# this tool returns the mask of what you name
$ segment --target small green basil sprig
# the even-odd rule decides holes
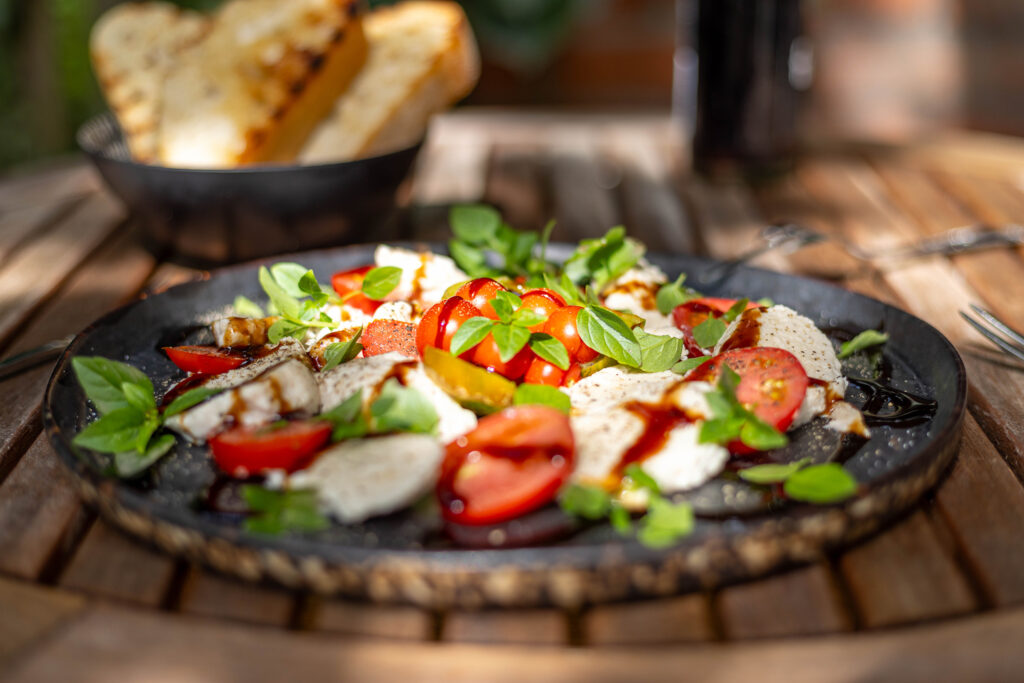
[[[853,496],[858,491],[858,483],[850,473],[838,463],[827,463],[809,466],[811,459],[805,458],[793,463],[783,464],[767,464],[754,466],[740,470],[738,474],[740,478],[751,483],[765,485],[782,484],[785,495],[794,500],[819,504],[840,502]]]
[[[608,284],[634,266],[643,255],[644,249],[641,243],[626,237],[625,227],[618,226],[608,231],[602,238],[582,240],[577,248],[564,264],[564,273],[578,286],[591,285],[599,292]]]
[[[555,387],[544,385],[528,383],[522,383],[517,386],[513,399],[513,405],[543,405],[554,408],[567,415],[570,413],[571,403],[569,395]]]
[[[717,386],[704,395],[714,416],[701,423],[699,438],[699,443],[712,443],[725,444],[738,440],[748,447],[758,450],[768,450],[782,447],[788,443],[787,436],[759,418],[742,404],[736,397],[736,389],[740,381],[740,376],[723,363]]]
[[[504,223],[499,213],[492,207],[484,205],[459,205],[452,208],[449,214],[449,221],[454,237],[448,244],[450,254],[460,268],[473,278],[530,275],[548,271],[551,267],[546,260],[546,246],[554,225],[550,221],[541,235],[531,231],[518,231]],[[500,267],[490,265],[488,258],[489,253],[501,261]],[[538,259],[532,254],[538,242],[541,246],[541,255]]]
[[[691,505],[685,501],[675,503],[663,497],[655,480],[638,465],[634,463],[625,469],[624,485],[630,490],[645,489],[648,495],[648,511],[640,519],[636,537],[645,547],[660,548],[670,546],[692,533],[695,525],[695,518]],[[598,521],[607,518],[614,529],[622,535],[628,535],[634,531],[631,516],[621,503],[603,489],[595,486],[572,484],[559,497],[560,508],[568,514],[592,521]]]
[[[842,343],[840,350],[837,356],[840,360],[845,359],[863,350],[886,343],[889,338],[888,334],[872,329],[868,329],[861,332],[848,341]]]
[[[330,524],[318,508],[315,490],[271,490],[258,485],[249,484],[241,487],[241,494],[251,514],[243,521],[243,527],[250,532],[268,535],[274,535],[289,531],[311,532],[326,529]]]
[[[100,416],[74,437],[73,443],[78,446],[113,455],[114,473],[120,477],[132,477],[142,472],[160,459],[173,447],[175,440],[172,434],[156,434],[166,419],[183,411],[214,395],[220,391],[201,387],[189,391],[176,398],[161,414],[156,405],[153,384],[145,374],[130,365],[105,358],[80,356],[72,359],[72,366],[80,385]]]
[[[535,354],[563,370],[568,370],[570,362],[568,351],[560,341],[548,334],[541,332],[530,332],[529,328],[544,322],[544,317],[536,311],[522,307],[522,299],[511,291],[501,290],[490,303],[499,320],[476,316],[463,322],[453,336],[450,351],[455,356],[459,356],[484,341],[488,335],[492,335],[502,361],[507,363],[527,345]]]
[[[377,398],[364,410],[362,388],[337,406],[318,417],[333,424],[332,441],[338,442],[345,439],[401,432],[436,434],[439,419],[435,408],[423,394],[412,388],[404,387],[394,378],[390,378],[383,385]]]
[[[582,309],[577,316],[577,328],[582,340],[588,347],[624,365],[648,372],[659,372],[671,369],[679,360],[683,350],[683,340],[674,337],[650,334],[639,328],[631,329],[616,312],[592,303]]]
[[[679,275],[675,281],[662,285],[657,292],[655,301],[658,311],[663,315],[670,315],[676,307],[694,299],[701,298],[703,295],[695,290],[684,285],[686,273]]]
[[[749,303],[749,299],[740,299],[734,304],[719,318],[711,316],[693,328],[693,338],[702,349],[713,349],[721,339],[730,323],[736,320],[746,309]]]

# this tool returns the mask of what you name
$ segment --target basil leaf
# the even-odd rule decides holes
[[[510,308],[514,310],[519,308],[522,304],[522,298],[511,291],[506,289],[500,289],[495,294],[495,298],[507,303]]]
[[[660,488],[655,479],[645,472],[639,464],[634,463],[626,467],[624,472],[625,476],[631,479],[635,487],[646,489],[655,495],[660,495]]]
[[[309,326],[282,318],[275,321],[268,330],[268,341],[272,344],[276,344],[286,337],[302,338]]]
[[[537,384],[523,383],[516,388],[513,401],[514,405],[526,405],[535,404],[548,406],[556,409],[567,415],[569,414],[571,405],[569,396],[555,387]]]
[[[464,321],[456,331],[451,340],[450,353],[454,356],[459,356],[482,342],[498,322],[482,316],[477,316]]]
[[[121,389],[127,403],[144,413],[151,411],[155,411],[156,407],[155,397],[152,390],[142,386],[128,382],[122,382]]]
[[[312,296],[322,295],[323,291],[313,271],[310,269],[305,272],[298,281],[298,289],[304,294]]]
[[[220,393],[225,389],[215,389],[204,387],[197,387],[186,392],[175,398],[163,411],[163,416],[165,419],[178,414],[204,401],[210,397]]]
[[[672,371],[678,374],[685,375],[690,371],[712,360],[712,356],[700,356],[691,358],[683,359],[671,367]]]
[[[363,412],[363,390],[359,389],[344,401],[328,411],[321,414],[318,418],[329,421],[333,426],[332,441],[335,442],[350,438],[357,438],[369,434],[369,428]]]
[[[483,205],[459,205],[452,207],[449,213],[449,222],[453,233],[457,239],[472,245],[480,245],[489,243],[494,237],[501,225],[501,216],[494,208]]]
[[[731,415],[727,417],[710,419],[702,422],[698,439],[698,443],[706,443],[725,444],[738,438],[745,422],[743,415]]]
[[[136,449],[141,431],[146,425],[146,417],[143,412],[132,406],[127,406],[109,412],[87,426],[73,438],[73,444],[104,453],[116,453]]]
[[[758,305],[765,308],[769,308],[775,305],[773,300],[768,297],[763,297],[757,300]]]
[[[723,314],[722,319],[728,322],[732,322],[738,318],[746,309],[749,303],[749,299],[744,298],[739,300],[735,303]]]
[[[325,529],[329,526],[328,520],[319,512],[315,492],[311,490],[272,491],[256,485],[246,485],[242,487],[242,497],[253,514],[245,520],[243,526],[249,532],[265,534],[276,534],[288,531],[317,531]]]
[[[340,364],[348,362],[356,357],[364,348],[359,341],[364,329],[361,326],[355,333],[352,338],[344,342],[340,342],[329,345],[324,352],[324,365],[321,369],[321,372],[327,372]]]
[[[692,533],[695,523],[692,507],[685,501],[674,504],[662,498],[652,498],[647,514],[643,517],[638,534],[638,540],[645,545],[652,548],[661,548],[675,544],[678,540]]]
[[[757,450],[769,450],[785,446],[788,442],[788,438],[785,434],[750,413],[747,419],[740,431],[739,438],[746,445]]]
[[[768,464],[758,465],[739,470],[738,476],[745,481],[756,484],[769,484],[782,483],[793,474],[811,462],[810,458],[805,458],[796,462],[784,464]]]
[[[486,256],[482,250],[457,240],[450,240],[448,246],[450,255],[459,267],[468,275],[473,278],[488,276],[492,275],[492,269],[486,265]]]
[[[612,506],[611,496],[600,487],[575,484],[571,484],[563,492],[559,498],[560,508],[567,514],[589,520],[600,520],[607,516]]]
[[[168,434],[164,434],[146,448],[144,453],[140,454],[137,450],[114,453],[113,463],[116,474],[123,479],[133,477],[147,469],[169,452],[175,443],[175,436]]]
[[[818,464],[798,471],[790,476],[785,482],[783,489],[786,495],[792,499],[800,501],[821,504],[843,501],[857,493],[858,483],[842,466],[836,463]]]
[[[279,285],[269,270],[265,267],[261,266],[259,270],[258,277],[261,286],[273,305],[281,315],[292,318],[298,318],[301,312],[299,300]],[[303,292],[299,291],[298,296],[302,296]],[[297,284],[294,290],[298,291]]]
[[[438,422],[437,413],[430,401],[422,394],[414,389],[403,387],[394,377],[385,382],[378,397],[370,406],[370,413],[373,419],[373,431],[379,433],[400,432],[435,433]]]
[[[543,314],[535,310],[521,307],[514,314],[512,318],[512,322],[522,327],[532,327],[541,324],[547,319]]]
[[[869,329],[863,331],[850,340],[842,343],[838,358],[843,359],[847,358],[858,352],[870,347],[886,343],[889,339],[889,335],[876,330]]]
[[[276,284],[288,295],[295,298],[302,298],[306,293],[300,285],[300,282],[310,269],[296,263],[286,262],[279,262],[270,266],[270,272]]]
[[[364,278],[361,289],[363,294],[372,300],[382,300],[399,285],[402,275],[402,270],[394,266],[385,266],[371,269]]]
[[[72,358],[72,366],[76,376],[85,394],[100,414],[106,414],[132,405],[126,397],[123,390],[125,384],[135,385],[152,395],[154,386],[146,375],[130,365],[98,356],[92,357],[78,357]]]
[[[580,291],[566,274],[562,274],[561,278],[557,278],[553,275],[546,272],[542,274],[542,286],[553,291],[563,298],[567,305],[580,305],[585,303],[581,295]]]
[[[575,284],[590,282],[599,290],[637,263],[644,251],[639,243],[625,238],[625,229],[619,226],[610,230],[602,238],[582,241],[577,249],[565,262],[564,271]]]
[[[539,357],[564,371],[568,370],[570,363],[569,355],[566,348],[562,342],[550,335],[545,333],[531,333],[529,344],[532,351]]]
[[[633,331],[641,349],[641,361],[640,369],[646,372],[661,372],[671,369],[680,359],[684,346],[683,340],[675,337],[650,334],[637,327]]]
[[[554,218],[548,220],[541,232],[540,241],[540,255],[539,259],[541,268],[545,268],[548,266],[547,255],[547,247],[556,224],[556,222]]]
[[[630,514],[626,509],[619,505],[612,505],[608,515],[609,521],[614,530],[621,535],[627,535],[632,532],[632,523]]]
[[[672,313],[676,307],[696,298],[700,298],[701,294],[690,288],[683,285],[686,275],[681,273],[678,278],[673,282],[662,285],[659,289],[656,296],[656,306],[660,313],[664,315],[668,315]]]
[[[238,294],[233,303],[233,309],[238,316],[259,319],[265,317],[263,309],[256,303],[244,296]]]
[[[589,347],[597,352],[610,357],[625,365],[640,367],[642,360],[642,350],[633,332],[619,316],[603,307],[588,305],[577,314],[577,328],[583,342]]]
[[[519,304],[512,304],[507,297],[500,296],[501,292],[490,301],[491,305],[500,322],[507,324],[511,323],[515,310]]]
[[[702,348],[707,349],[711,349],[715,347],[727,329],[727,324],[718,318],[710,317],[693,328],[693,334],[695,342]]]
[[[500,358],[502,362],[508,362],[527,345],[532,334],[526,328],[508,324],[497,324],[492,328],[491,333],[497,346]]]
[[[465,280],[463,281],[457,282],[449,286],[442,294],[441,299],[443,301],[457,295],[455,294],[464,286],[473,281],[471,280]]]

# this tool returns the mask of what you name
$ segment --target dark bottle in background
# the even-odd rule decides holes
[[[810,54],[806,39],[802,37],[800,0],[698,0],[696,23],[697,91],[693,141],[693,166],[698,173],[715,176],[733,172],[755,175],[780,173],[791,166],[796,145],[796,117],[800,89],[806,88],[810,79]]]

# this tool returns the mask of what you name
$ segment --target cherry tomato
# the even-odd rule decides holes
[[[562,386],[568,387],[580,380],[582,376],[582,368],[580,363],[572,363],[563,378],[562,382]]]
[[[676,307],[673,311],[673,322],[683,333],[684,343],[691,356],[702,355],[703,351],[693,338],[693,329],[710,317],[720,318],[739,300],[735,299],[706,297],[692,300]],[[748,302],[746,310],[759,307],[755,302]]]
[[[283,469],[291,473],[308,465],[312,458],[330,439],[332,427],[329,422],[321,420],[300,420],[277,424],[254,427],[244,426],[232,428],[213,437],[209,441],[214,459],[220,469],[232,476],[247,476],[271,469]]]
[[[430,307],[419,323],[416,334],[416,345],[418,353],[422,355],[424,349],[428,346],[434,346],[446,351],[450,349],[452,338],[462,323],[471,318],[481,316],[480,310],[460,297],[454,296]],[[465,359],[469,358],[470,350],[460,356]]]
[[[527,345],[508,361],[502,361],[500,355],[497,344],[492,335],[488,335],[485,339],[468,352],[470,354],[469,359],[475,364],[497,373],[511,380],[517,380],[525,374],[533,356],[532,352]]]
[[[716,356],[687,375],[686,380],[717,382],[723,363],[741,376],[736,391],[737,399],[763,421],[781,431],[788,429],[804,399],[809,382],[807,374],[798,359],[786,350],[769,347],[754,347],[727,351]],[[734,443],[729,445],[734,452],[749,453],[754,451],[741,443]]]
[[[580,337],[576,323],[578,314],[583,309],[578,306],[565,306],[553,312],[545,325],[543,331],[559,340],[566,348],[571,358],[583,363],[589,362],[597,358],[599,354],[584,343]]]
[[[561,386],[567,371],[563,371],[557,366],[539,357],[534,357],[531,361],[526,371],[524,381],[533,384],[541,384],[556,387]]]
[[[491,524],[514,518],[549,503],[572,473],[574,457],[574,440],[567,416],[550,407],[533,405],[510,408],[481,419],[473,431],[448,445],[436,490],[443,517],[448,521],[472,525]]]
[[[362,344],[364,357],[379,355],[390,352],[397,352],[414,359],[418,357],[416,342],[417,326],[413,323],[409,323],[393,320],[378,319],[369,322],[359,340]]]
[[[498,317],[490,303],[495,297],[498,291],[507,290],[504,286],[490,278],[478,278],[465,284],[457,291],[456,295],[469,302],[479,309],[482,315],[497,321]]]
[[[246,360],[244,355],[230,350],[211,346],[180,346],[176,347],[163,347],[169,358],[176,366],[185,372],[203,374],[219,374],[241,366]]]
[[[371,315],[375,312],[382,302],[373,300],[361,293],[362,285],[366,275],[374,266],[368,265],[361,267],[336,273],[332,276],[331,281],[332,286],[338,295],[344,298],[345,305],[350,306]]]
[[[539,332],[543,330],[547,321],[554,312],[566,306],[564,299],[552,290],[540,288],[528,291],[523,294],[520,308],[534,311],[542,316],[542,322],[530,327],[530,332]]]

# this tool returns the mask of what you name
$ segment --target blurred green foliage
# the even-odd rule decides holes
[[[0,169],[42,157],[74,149],[73,133],[83,121],[105,107],[92,73],[88,52],[89,31],[98,16],[118,0],[0,0]],[[507,68],[527,75],[545,68],[567,32],[579,7],[594,8],[604,0],[462,0],[486,58]],[[209,10],[220,4],[220,0],[170,0],[179,5],[200,10]],[[371,6],[387,4],[392,0],[368,0]]]

